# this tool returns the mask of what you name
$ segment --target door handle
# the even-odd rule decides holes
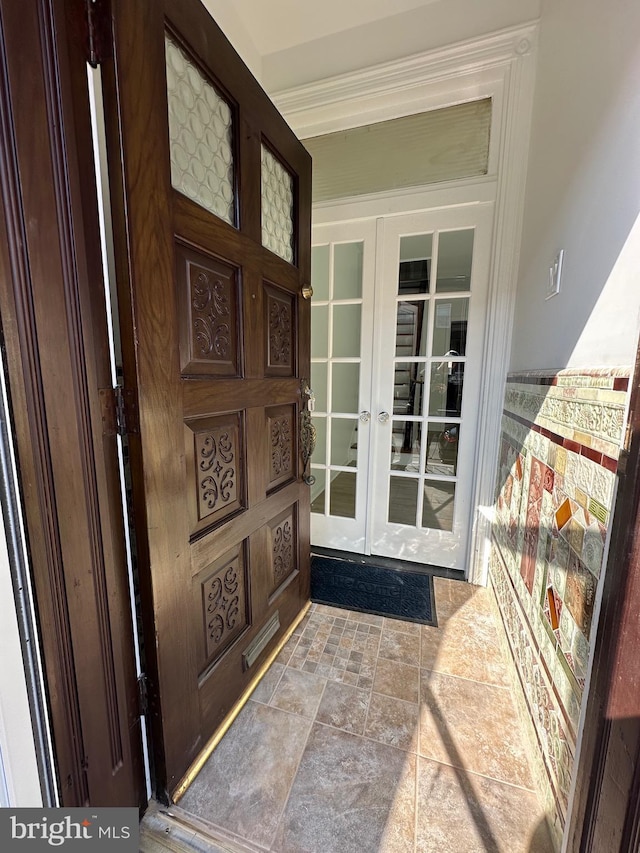
[[[378,414],[377,419],[379,423],[384,424],[388,423],[390,416],[388,412],[387,411],[383,411]]]
[[[371,417],[371,413],[370,412],[365,410],[365,411],[360,412],[359,418],[362,423],[367,423],[369,422]]]

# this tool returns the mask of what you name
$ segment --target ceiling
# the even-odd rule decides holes
[[[233,6],[260,54],[264,56],[340,32],[351,29],[401,13],[443,1],[439,0],[393,0],[392,4],[387,0],[325,0],[319,3],[315,0],[234,0]]]
[[[533,20],[540,15],[542,0],[202,0],[241,56],[268,92],[275,92],[449,45]]]

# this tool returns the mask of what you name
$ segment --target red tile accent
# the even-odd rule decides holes
[[[581,448],[581,455],[595,462],[600,465],[602,461],[603,454],[592,448],[582,445]]]
[[[629,379],[626,377],[615,377],[614,379],[613,390],[618,391],[628,391]]]
[[[603,467],[610,471],[616,473],[618,465],[618,460],[603,454],[601,463]]]
[[[562,444],[566,449],[579,454],[582,446],[577,442],[566,438],[562,440]]]

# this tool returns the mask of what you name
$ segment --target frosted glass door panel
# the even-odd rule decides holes
[[[294,262],[294,185],[293,178],[289,172],[267,147],[263,143],[261,154],[261,181],[262,195],[261,204],[262,226],[262,245],[290,263]]]
[[[233,141],[232,111],[228,103],[190,58],[172,39],[165,36],[165,46],[172,187],[230,224],[235,224]]]

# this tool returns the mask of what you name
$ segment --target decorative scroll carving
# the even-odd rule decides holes
[[[293,356],[295,351],[294,340],[294,307],[293,298],[287,293],[266,285],[265,293],[267,336],[266,370],[267,374],[286,375],[292,375],[293,369]]]
[[[245,571],[241,552],[237,552],[231,561],[225,561],[219,570],[202,583],[202,595],[207,659],[219,657],[225,649],[247,624],[246,614]]]
[[[276,299],[272,299],[270,304],[269,317],[270,362],[275,365],[289,365],[291,353],[291,305]]]
[[[276,590],[286,578],[294,572],[297,562],[296,557],[297,553],[295,519],[293,510],[291,509],[271,523],[272,576],[273,574],[272,589]]]
[[[199,481],[201,510],[205,509],[205,515],[216,510],[219,503],[224,504],[236,499],[236,474],[234,444],[233,440],[228,429],[224,428],[205,434],[199,434],[196,439],[199,472],[209,472],[205,477],[200,476]]]
[[[270,458],[269,462],[270,466],[269,487],[280,485],[295,476],[295,431],[294,427],[295,417],[294,406],[281,406],[266,410],[267,425],[270,441],[269,448]]]
[[[179,242],[176,246],[178,295],[181,333],[180,338],[181,372],[185,375],[239,376],[241,367],[238,332],[241,322],[238,272],[236,268],[216,258],[212,258],[183,246]]]
[[[230,355],[231,335],[230,287],[228,281],[223,281],[219,278],[213,278],[209,272],[192,266],[192,316],[195,354],[200,358],[228,360]]]
[[[287,416],[282,418],[273,420],[271,427],[271,469],[272,479],[278,478],[284,474],[289,474],[291,471],[292,457],[291,446],[292,439],[291,418]]]
[[[191,428],[200,427],[194,435],[194,469],[196,481],[198,516],[199,521],[225,517],[235,510],[243,506],[243,463],[240,418],[238,414],[208,419],[204,422],[194,422]]]

